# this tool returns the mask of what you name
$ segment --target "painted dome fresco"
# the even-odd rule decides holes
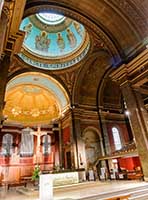
[[[22,51],[19,55],[21,59],[22,59],[27,63],[31,65],[39,68],[48,69],[61,69],[69,67],[79,62],[86,54],[89,48],[89,38],[88,34],[83,25],[73,20],[62,15],[51,13],[37,13],[39,14],[32,15],[28,17],[24,18],[19,28],[26,33],[25,34]]]

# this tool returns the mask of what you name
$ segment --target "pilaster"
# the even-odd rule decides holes
[[[10,56],[6,55],[4,55],[3,59],[0,60],[0,121],[4,120],[3,119],[3,111],[5,103],[4,100],[6,87],[7,81],[8,71],[10,64]]]
[[[148,78],[148,49],[146,49],[136,57],[130,62],[128,64],[124,64],[114,71],[110,76],[112,80],[117,82],[120,86],[127,108],[129,112],[129,120],[132,131],[136,142],[137,148],[141,162],[144,175],[144,178],[147,182],[148,178],[148,114],[145,108],[143,100],[140,92],[141,92],[142,88],[148,81],[147,76]]]
[[[130,114],[129,115],[129,119],[132,131],[136,141],[137,148],[140,158],[142,166],[145,179],[148,179],[148,125],[146,119],[148,119],[147,113],[145,112],[143,103],[142,102],[142,98],[140,98],[140,94],[136,91],[133,90],[128,82],[126,83],[124,83],[121,87],[122,92],[127,106],[127,108]]]

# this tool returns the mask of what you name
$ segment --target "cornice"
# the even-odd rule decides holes
[[[146,49],[136,57],[130,62],[128,64],[124,64],[114,71],[112,72],[110,76],[113,81],[115,81],[119,82],[120,85],[122,85],[126,82],[128,81],[129,82],[132,84],[137,84],[142,79],[147,77],[148,75],[148,49]]]
[[[116,120],[119,121],[117,120],[121,121],[125,120],[125,118],[124,114],[114,113],[102,111],[100,112],[101,118],[101,120]]]

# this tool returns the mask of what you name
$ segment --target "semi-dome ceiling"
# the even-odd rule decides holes
[[[25,36],[22,51],[19,55],[24,61],[33,66],[46,69],[61,69],[72,66],[81,60],[86,54],[89,48],[89,38],[88,34],[83,25],[73,20],[62,15],[50,13],[37,13],[39,14],[32,15],[28,17],[24,18],[20,26],[21,30],[25,31]]]
[[[50,120],[58,118],[60,114],[59,104],[58,104],[57,100],[52,93],[48,91],[43,88],[33,85],[20,85],[22,86],[17,86],[10,91],[7,92],[6,99],[6,104],[4,114],[8,116],[8,119],[15,121],[29,124],[34,123],[38,123],[44,122],[49,123]]]
[[[49,124],[50,121],[59,118],[62,112],[67,108],[68,104],[68,99],[66,94],[64,90],[55,80],[48,76],[44,75],[40,73],[34,73],[36,72],[32,73],[25,73],[16,77],[13,79],[8,83],[6,92],[5,99],[6,104],[4,110],[4,115],[8,116],[8,121],[21,123],[29,125],[32,124]]]

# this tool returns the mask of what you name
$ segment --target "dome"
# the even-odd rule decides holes
[[[83,25],[73,20],[62,15],[51,13],[38,13],[25,18],[20,25],[20,29],[25,32],[25,36],[21,53],[19,54],[20,58],[24,60],[27,63],[35,67],[46,69],[61,69],[69,67],[79,62],[86,54],[89,48],[89,38],[88,34]]]

